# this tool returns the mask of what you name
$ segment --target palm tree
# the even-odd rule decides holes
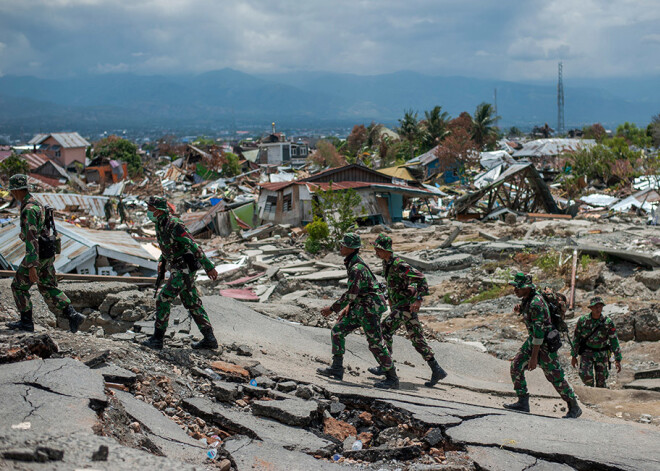
[[[479,150],[483,150],[484,146],[491,146],[497,136],[497,129],[494,124],[500,117],[494,115],[494,107],[490,104],[484,102],[477,106],[474,116],[472,119],[472,135],[473,139],[477,145]]]
[[[433,148],[449,134],[447,127],[448,121],[451,119],[447,111],[442,111],[442,106],[436,106],[430,111],[425,111],[425,130],[422,139],[422,146],[421,152],[425,152]]]
[[[404,116],[403,119],[399,119],[399,127],[398,132],[409,143],[410,151],[410,159],[414,158],[415,143],[420,136],[420,128],[416,112],[411,109],[404,112]]]

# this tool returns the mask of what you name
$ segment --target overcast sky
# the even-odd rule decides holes
[[[510,80],[555,79],[558,61],[563,59],[565,73],[573,77],[643,77],[660,75],[660,0],[651,0],[325,0],[0,0],[0,74],[29,75],[49,77],[120,72],[147,74],[195,73],[229,67],[250,73],[290,72],[299,70],[375,74],[406,70],[436,75],[459,75]]]

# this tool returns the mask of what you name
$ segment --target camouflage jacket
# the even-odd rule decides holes
[[[27,268],[37,268],[39,265],[39,237],[45,229],[44,218],[45,220],[45,214],[43,206],[28,192],[21,204],[20,217],[20,230],[19,238],[25,242],[26,253],[24,263]]]
[[[599,325],[601,326],[591,335],[586,343],[586,348],[591,349],[600,350],[608,347],[613,354],[616,361],[621,361],[622,356],[614,322],[608,317],[602,316],[598,319],[593,319],[590,313],[580,317],[575,326],[573,347],[571,350],[571,355],[577,358],[579,344],[584,339]]]
[[[369,308],[377,308],[381,313],[385,311],[386,307],[377,289],[377,280],[361,257],[356,252],[346,258],[344,262],[348,273],[348,286],[347,290],[331,307],[334,312],[339,312],[349,304],[358,303],[362,303],[367,304]]]
[[[383,274],[386,280],[389,298],[392,308],[406,309],[412,304],[423,297],[429,294],[428,284],[424,275],[418,270],[412,267],[398,256],[392,255],[391,259],[383,261]]]
[[[171,267],[182,268],[186,265],[183,258],[185,254],[192,254],[207,272],[214,268],[214,264],[206,256],[201,248],[194,240],[181,220],[168,214],[164,214],[156,221],[156,236],[162,252],[158,262],[167,262]]]
[[[532,291],[529,296],[522,301],[520,313],[527,328],[528,332],[532,345],[542,345],[546,336],[552,329],[552,324],[549,309],[542,295],[536,291]]]

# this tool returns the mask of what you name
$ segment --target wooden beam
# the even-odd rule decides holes
[[[527,217],[531,218],[546,219],[572,219],[572,216],[567,214],[557,214],[537,213],[529,212],[528,214],[527,212]]]
[[[143,277],[121,276],[88,275],[80,274],[58,273],[55,276],[60,280],[90,281],[107,282],[121,282],[139,284],[151,284],[155,283],[156,279],[155,277]],[[0,277],[12,277],[15,275],[15,271],[9,270],[0,270]]]

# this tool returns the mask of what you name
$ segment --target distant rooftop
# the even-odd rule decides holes
[[[87,147],[91,144],[76,132],[70,133],[60,133],[38,134],[30,140],[28,144],[33,145],[38,145],[42,143],[50,137],[53,137],[62,147],[67,148]]]

